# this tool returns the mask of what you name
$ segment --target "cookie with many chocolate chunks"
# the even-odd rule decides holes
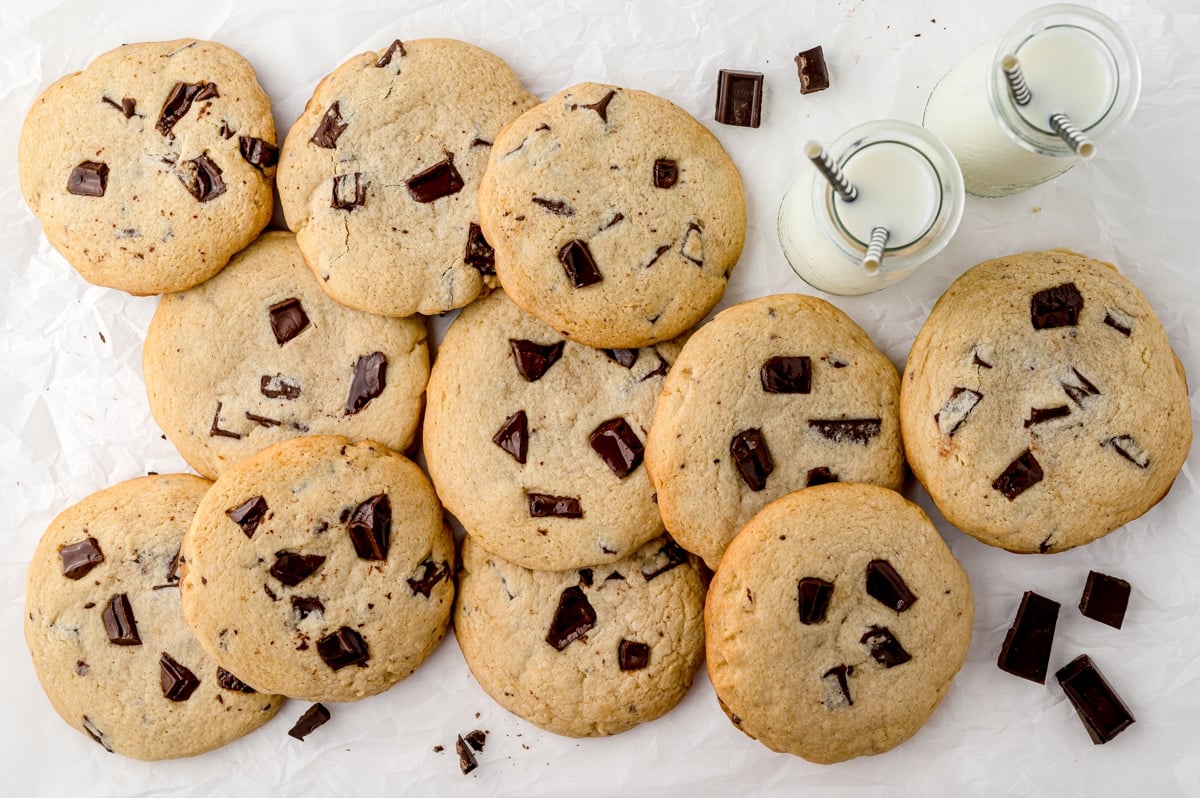
[[[469,536],[463,543],[460,593],[455,612],[455,634],[472,673],[484,690],[506,709],[551,732],[576,737],[611,735],[660,716],[675,706],[688,690],[703,655],[703,617],[704,588],[697,563],[666,536],[648,542],[627,557],[598,567],[564,571],[533,571],[488,553]]]
[[[22,127],[18,158],[21,190],[50,242],[87,281],[141,295],[177,291],[196,285],[221,270],[232,255],[252,241],[269,221],[273,206],[273,178],[277,153],[271,105],[250,64],[233,50],[212,42],[184,39],[125,45],[99,56],[87,68],[56,81],[35,101]]]
[[[143,350],[143,366],[150,408],[157,422],[192,467],[213,479],[232,463],[284,439],[307,434],[341,434],[354,440],[373,439],[403,452],[412,444],[419,420],[429,368],[426,327],[420,318],[396,319],[359,313],[330,300],[308,269],[292,234],[270,231],[240,253],[221,274],[197,287],[162,297],[148,330]]]
[[[767,503],[793,490],[832,481],[872,483],[899,490],[903,472],[898,416],[899,377],[894,366],[849,317],[825,301],[809,296],[786,294],[760,298],[729,307],[691,336],[665,381],[646,444],[646,467],[658,493],[658,506],[668,530],[681,545],[715,567],[736,531]]]
[[[671,339],[698,323],[721,297],[745,241],[746,211],[739,172],[715,137],[685,111],[666,100],[644,92],[586,82],[560,92],[511,123],[496,140],[479,192],[482,230],[495,250],[496,271],[505,290],[518,305],[570,339],[593,347],[641,347]]]
[[[744,526],[726,550],[710,586],[705,612],[707,670],[720,704],[737,728],[771,749],[825,764],[888,751],[914,735],[932,714],[964,662],[971,637],[974,606],[968,577],[923,511],[893,491],[871,485],[829,484],[793,492],[767,505]]]
[[[382,315],[436,314],[466,305],[495,281],[491,249],[479,229],[476,193],[493,142],[503,127],[536,102],[509,67],[498,57],[463,42],[447,39],[394,40],[386,49],[356,55],[322,80],[286,138],[280,158],[278,184],[284,213],[308,262],[329,295],[344,305]]]
[[[462,310],[440,345],[428,388],[429,401],[424,426],[424,452],[432,479],[443,502],[482,547],[525,567],[554,570],[595,565],[625,557],[663,530],[652,485],[641,465],[646,435],[662,379],[679,350],[678,343],[668,342],[635,350],[597,350],[563,339],[559,333],[515,306],[501,291]]]
[[[956,280],[938,301],[912,346],[901,391],[901,421],[908,462],[948,521],[985,543],[1021,553],[1062,551],[1096,539],[1143,514],[1167,494],[1191,447],[1191,422],[1185,374],[1152,308],[1140,291],[1110,265],[1064,250],[1009,255],[974,267]]]
[[[453,598],[454,544],[429,481],[415,464],[374,441],[353,444],[338,435],[290,439],[234,464],[222,474],[202,501],[184,541],[181,589],[185,618],[206,651],[219,664],[256,688],[310,701],[352,701],[383,691],[412,673],[444,637]]]
[[[226,744],[266,723],[280,709],[282,697],[257,693],[209,658],[187,628],[180,606],[178,551],[187,525],[211,483],[194,476],[181,474],[141,477],[99,491],[60,513],[46,530],[30,561],[26,590],[25,634],[36,672],[50,702],[67,723],[108,750],[139,759],[152,760],[192,756]]]

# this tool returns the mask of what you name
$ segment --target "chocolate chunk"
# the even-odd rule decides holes
[[[532,198],[532,202],[542,207],[555,215],[568,216],[574,215],[574,210],[567,202],[560,200],[553,200],[535,196]]]
[[[255,137],[239,136],[239,150],[243,158],[249,163],[261,171],[275,165],[278,160],[279,148],[263,139]]]
[[[282,421],[255,414],[248,411],[244,413],[244,414],[247,419],[263,427],[277,427],[282,425]]]
[[[110,105],[120,111],[126,119],[131,118],[136,112],[136,102],[133,98],[125,97],[118,103],[107,96],[103,96],[102,101]]]
[[[356,414],[366,407],[374,399],[381,395],[386,387],[386,375],[387,359],[381,351],[358,357],[354,375],[345,406],[345,413],[349,415]]]
[[[804,577],[798,581],[798,607],[800,623],[804,625],[812,625],[821,623],[825,620],[829,603],[832,596],[834,587],[832,583],[816,577]]]
[[[521,410],[508,417],[492,438],[494,443],[509,454],[520,464],[525,464],[527,455],[528,443],[528,434],[527,417],[525,411]]]
[[[997,662],[998,668],[1015,675],[1044,685],[1060,607],[1059,603],[1028,590],[1023,597],[1015,618],[1005,637]]]
[[[583,518],[583,512],[578,498],[556,496],[538,493],[527,493],[528,510],[531,517],[558,517],[572,519]]]
[[[109,639],[111,643],[122,646],[141,645],[142,642],[138,634],[136,622],[131,605],[126,594],[122,593],[113,596],[102,612],[102,621]]]
[[[866,572],[866,592],[881,603],[899,613],[908,610],[917,599],[892,565],[887,560],[877,559],[869,563]]]
[[[720,70],[718,79],[715,118],[718,123],[756,128],[760,126],[762,98],[763,78],[762,73],[728,70]]]
[[[1135,722],[1135,718],[1119,696],[1095,666],[1087,654],[1079,656],[1056,672],[1056,677],[1095,744],[1103,744],[1111,740]]]
[[[848,677],[853,674],[854,667],[842,664],[831,668],[822,675],[822,679],[827,682],[825,704],[827,708],[832,710],[854,705],[848,686]],[[834,685],[827,684],[830,680],[834,680]]]
[[[827,467],[822,466],[808,471],[807,476],[806,487],[810,487],[825,484],[834,483],[839,481],[838,476]]]
[[[299,335],[310,323],[299,299],[292,297],[272,305],[268,308],[272,330],[277,343],[281,346]]]
[[[305,580],[322,565],[326,558],[320,555],[303,555],[285,551],[277,552],[275,563],[269,569],[270,574],[283,584],[289,586],[294,586]]]
[[[177,549],[169,564],[165,578],[168,586],[177,586],[180,580],[179,567],[183,560],[181,550]]]
[[[589,568],[582,568],[578,570],[579,576],[579,582],[582,587],[591,587],[593,583],[594,577],[593,569]]]
[[[1070,400],[1078,406],[1083,408],[1083,400],[1091,396],[1100,395],[1100,391],[1076,369],[1072,368],[1072,372],[1075,378],[1074,380],[1062,381],[1060,383]]]
[[[1011,501],[1028,489],[1042,480],[1044,475],[1041,466],[1028,448],[1001,473],[992,484],[992,488],[998,491]]]
[[[362,179],[362,173],[357,172],[350,174],[335,175],[333,179],[330,207],[336,209],[352,212],[355,208],[365,205],[366,199],[367,181]]]
[[[623,479],[635,470],[643,461],[644,447],[637,435],[624,418],[614,418],[600,424],[589,436],[590,445],[614,474]]]
[[[982,368],[989,369],[993,368],[992,364],[980,358],[980,357],[976,351],[973,355],[972,365]]]
[[[599,272],[596,264],[585,242],[581,240],[576,239],[563,246],[558,253],[558,257],[574,287],[582,288],[602,281],[602,276]]]
[[[581,588],[577,586],[570,586],[563,591],[546,637],[546,642],[560,652],[572,642],[581,637],[594,626],[597,618],[595,611]]]
[[[583,108],[595,111],[598,115],[603,123],[607,123],[607,112],[608,106],[615,95],[616,91],[609,90],[606,95],[594,103],[578,106]]]
[[[210,437],[226,437],[239,440],[242,436],[238,433],[223,429],[219,425],[220,416],[223,403],[218,401],[210,427],[209,434]]]
[[[62,572],[65,577],[74,580],[82,578],[105,559],[98,542],[95,538],[90,536],[85,539],[76,543],[61,547],[58,552],[62,562]]]
[[[660,259],[662,255],[669,251],[671,247],[668,243],[660,246],[655,250],[655,254],[643,265],[643,268],[648,268],[652,266]]]
[[[323,613],[325,608],[322,601],[317,596],[292,596],[290,600],[293,611],[298,617],[299,620],[303,620],[313,613],[318,612]]]
[[[649,644],[622,639],[619,644],[618,651],[618,662],[620,671],[633,671],[645,669],[649,663],[650,649]]]
[[[189,84],[180,82],[176,83],[163,106],[155,126],[156,130],[164,136],[169,135],[176,123],[186,115],[194,101],[207,99],[218,96],[216,85],[211,83],[203,83]]]
[[[264,593],[270,598],[273,603],[279,600],[278,595],[272,590],[268,584],[264,583],[263,586]]]
[[[515,360],[517,370],[523,378],[529,382],[535,382],[541,379],[544,375],[560,358],[564,350],[565,342],[559,341],[553,344],[539,344],[531,341],[518,339],[509,339],[510,346]]]
[[[699,266],[703,266],[703,231],[697,222],[691,221],[689,223],[680,248],[682,256]]]
[[[476,729],[463,736],[465,740],[475,752],[482,752],[486,743],[487,735],[487,731]]]
[[[789,394],[808,394],[811,390],[811,359],[807,356],[774,356],[765,361],[760,370],[760,380],[762,388],[766,393]]]
[[[401,58],[406,57],[406,52],[400,39],[395,39],[388,47],[376,62],[376,68],[383,68],[389,65],[398,52]]]
[[[217,671],[217,681],[219,686],[223,689],[229,691],[251,694],[256,693],[256,690],[240,680],[230,672],[218,666]]]
[[[456,742],[456,751],[458,755],[460,768],[463,775],[467,775],[478,767],[478,762],[470,748],[461,735],[458,735]]]
[[[625,577],[621,573],[617,571],[611,571],[605,578],[604,582],[615,581],[625,581]]]
[[[200,684],[199,680],[191,670],[163,652],[160,658],[160,673],[162,692],[167,699],[174,702],[186,702]]]
[[[678,167],[676,161],[669,159],[658,158],[655,162],[653,168],[653,183],[655,187],[662,189],[668,189],[674,186],[678,180]]]
[[[1133,323],[1133,318],[1121,310],[1114,308],[1108,308],[1103,323],[1111,327],[1127,337],[1131,335]]]
[[[640,381],[645,381],[654,377],[665,376],[669,369],[669,365],[655,347],[654,354],[658,361],[658,365],[651,371],[642,377]]]
[[[336,671],[346,666],[355,665],[365,666],[369,658],[369,651],[366,642],[358,632],[348,626],[342,626],[338,630],[319,639],[317,643],[318,652],[321,657],[332,670]]]
[[[687,562],[687,554],[675,541],[670,541],[660,548],[657,555],[665,557],[665,561],[662,565],[649,569],[643,568],[641,572],[644,579],[648,582],[669,571]],[[616,578],[621,578],[618,573]],[[612,574],[607,578],[613,578]]]
[[[182,183],[198,202],[208,202],[226,193],[226,186],[221,176],[223,170],[210,158],[207,152],[195,158],[181,163],[176,174]]]
[[[1083,298],[1074,283],[1070,282],[1035,293],[1031,299],[1031,325],[1038,330],[1077,325],[1079,313],[1083,306]]]
[[[609,358],[627,369],[631,369],[635,364],[638,358],[639,349],[606,349],[602,350]]]
[[[877,418],[870,419],[812,419],[807,422],[809,427],[814,429],[824,437],[836,443],[843,443],[847,442],[864,445],[881,432],[881,419]]]
[[[1120,456],[1141,469],[1147,469],[1150,465],[1150,458],[1145,449],[1139,445],[1131,435],[1122,435],[1109,438],[1103,444],[1110,447]]]
[[[752,428],[738,433],[731,439],[730,450],[736,466],[744,482],[755,492],[763,490],[766,486],[767,479],[774,469],[773,459],[760,429]]]
[[[83,161],[72,170],[68,180],[67,191],[73,195],[92,197],[101,197],[105,195],[107,183],[108,169],[106,164],[97,162]]]
[[[365,500],[356,507],[348,523],[348,532],[358,557],[365,560],[386,561],[389,547],[392,516],[389,497],[386,493],[380,493]]]
[[[74,670],[75,674],[81,676],[86,676],[90,671],[90,667],[84,660],[77,660]]]
[[[866,645],[871,656],[886,668],[891,668],[909,662],[912,657],[902,646],[892,633],[886,627],[872,626],[860,639],[860,643]]]
[[[1065,405],[1061,405],[1047,408],[1030,408],[1030,417],[1024,421],[1024,427],[1027,428],[1034,425],[1043,423],[1058,418],[1065,417],[1070,415],[1070,409]]]
[[[1125,580],[1090,570],[1079,604],[1079,610],[1084,616],[1118,629],[1122,626],[1131,590],[1130,584]]]
[[[458,193],[465,185],[461,176],[454,166],[452,156],[447,153],[446,159],[407,179],[406,185],[412,198],[419,203],[429,203],[441,198]]]
[[[82,725],[85,731],[94,741],[102,746],[107,751],[111,753],[112,749],[104,740],[104,735],[89,717],[83,716]]]
[[[228,140],[237,132],[230,127],[227,121],[223,121],[217,133],[224,139]]]
[[[340,102],[334,102],[326,111],[316,131],[310,140],[317,147],[332,149],[336,148],[337,141],[347,127],[340,114]]]
[[[471,221],[470,225],[464,257],[465,263],[477,269],[481,274],[488,275],[495,274],[494,261],[494,250],[486,240],[479,225]]]
[[[443,560],[439,564],[429,560],[425,560],[419,566],[421,573],[416,579],[410,577],[406,580],[413,595],[420,593],[428,599],[437,583],[443,580],[448,582],[452,579],[449,563]]]
[[[316,703],[307,709],[288,732],[289,736],[301,741],[318,728],[325,724],[331,717],[329,710],[322,703]]]
[[[934,418],[942,434],[952,436],[964,422],[982,398],[982,394],[974,390],[956,386],[948,399]]]
[[[298,398],[301,393],[301,388],[297,381],[279,374],[274,375],[262,375],[260,379],[260,393],[269,398],[282,398],[286,400],[292,400]]]
[[[261,495],[252,498],[235,508],[228,509],[226,513],[233,521],[239,525],[248,539],[252,538],[258,526],[263,519],[268,509],[265,499]]]
[[[794,57],[801,87],[800,91],[802,95],[819,91],[829,88],[830,82],[827,66],[823,56],[823,49],[820,45],[801,52]]]
[[[619,212],[617,212],[605,223],[601,229],[605,230],[610,228],[625,218],[623,214]]]

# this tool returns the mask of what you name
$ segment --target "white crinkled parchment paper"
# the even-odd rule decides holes
[[[774,235],[775,210],[790,180],[806,168],[801,147],[809,137],[829,141],[854,124],[887,116],[917,122],[935,81],[967,51],[1037,5],[1033,0],[866,0],[495,2],[251,0],[0,0],[0,564],[0,792],[8,796],[147,795],[190,796],[471,795],[1194,795],[1200,793],[1200,495],[1193,456],[1166,499],[1142,518],[1092,545],[1054,556],[1019,556],[986,547],[945,525],[915,482],[904,491],[930,511],[974,584],[977,613],[969,659],[939,710],[910,742],[884,755],[825,768],[767,750],[734,729],[720,711],[703,672],[681,706],[661,719],[614,738],[579,741],[545,734],[495,705],[474,682],[451,636],[413,676],[376,699],[330,707],[334,718],[301,744],[285,732],[308,705],[291,701],[267,727],[221,750],[190,760],[145,764],[107,753],[58,719],[38,685],[21,634],[25,570],[36,541],[57,511],[103,487],[147,472],[186,469],[147,412],[139,349],[156,301],[87,285],[49,247],[17,187],[16,150],[21,120],[41,89],[120,43],[191,36],[227,43],[250,59],[273,101],[281,140],[320,78],[354,53],[386,46],[394,38],[454,36],[491,50],[510,62],[532,92],[543,97],[581,80],[599,80],[655,92],[685,107],[715,132],[743,172],[749,211],[748,242],[722,305],[773,292],[812,292],[787,268]],[[955,276],[978,261],[1017,250],[1065,246],[1115,263],[1148,295],[1194,383],[1200,379],[1200,295],[1200,164],[1193,152],[1200,121],[1200,11],[1193,0],[1103,0],[1094,5],[1118,20],[1137,46],[1144,69],[1144,96],[1131,124],[1102,146],[1095,160],[1042,187],[1004,200],[969,199],[959,234],[949,248],[909,281],[876,295],[832,300],[860,323],[899,367],[934,300]],[[1130,706],[1138,721],[1111,743],[1095,747],[1053,679],[1044,687],[999,672],[994,659],[1023,592],[1031,588],[1063,604],[1050,668],[1087,651]],[[761,71],[766,77],[762,127],[733,129],[713,122],[716,75],[721,67]],[[1075,609],[1089,568],[1128,578],[1134,588],[1124,628],[1118,631],[1084,618]],[[792,56],[818,43],[824,46],[834,87],[801,97]],[[464,778],[453,753],[455,736],[477,727],[491,731],[477,771]]]

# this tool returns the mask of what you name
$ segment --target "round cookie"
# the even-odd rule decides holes
[[[18,157],[21,192],[53,245],[87,281],[141,295],[183,290],[215,275],[264,228],[273,213],[273,174],[277,153],[271,105],[250,64],[233,50],[213,42],[183,39],[126,45],[99,56],[84,71],[71,74],[51,85],[36,101],[23,122]]]
[[[334,302],[319,288],[290,232],[269,232],[238,254],[221,274],[193,289],[163,297],[149,326],[143,350],[143,365],[149,404],[156,421],[192,467],[213,479],[232,463],[281,440],[307,434],[341,434],[354,440],[373,439],[401,452],[412,444],[420,416],[429,367],[426,329],[421,318],[394,319],[360,313]]]
[[[720,299],[745,242],[746,212],[740,173],[715,137],[688,113],[668,101],[645,92],[585,82],[563,91],[519,117],[497,137],[479,192],[482,231],[495,250],[496,271],[504,288],[518,305],[573,340],[593,347],[641,347],[672,338],[695,326]]]
[[[444,637],[454,593],[452,577],[454,544],[431,486],[416,464],[372,441],[353,444],[338,435],[287,440],[233,465],[215,483],[201,503],[182,547],[182,587],[184,617],[211,658],[257,688],[311,701],[351,701],[382,692],[412,673]]]
[[[703,586],[697,564],[666,536],[651,541],[629,556],[605,566],[557,572],[528,570],[488,553],[468,536],[463,545],[459,595],[455,612],[455,635],[470,669],[482,688],[506,709],[551,732],[574,737],[612,735],[665,714],[685,696],[703,656]]]
[[[922,510],[893,491],[870,485],[830,484],[794,492],[769,504],[744,527],[729,546],[710,586],[705,609],[706,664],[718,701],[737,728],[770,748],[824,764],[886,752],[911,737],[928,720],[966,658],[975,608],[967,576]]]
[[[1061,551],[1090,542],[1143,514],[1165,496],[1186,458],[1192,437],[1186,377],[1161,325],[1144,296],[1111,266],[1062,249],[1013,255],[986,262],[964,273],[940,298],[911,347],[901,395],[901,426],[909,464],[949,523],[986,543],[1020,553]]]
[[[476,194],[492,142],[503,127],[536,102],[505,62],[480,48],[447,38],[395,41],[384,50],[355,56],[323,79],[286,138],[280,158],[278,183],[284,214],[310,266],[329,295],[344,305],[382,315],[436,314],[466,305],[495,281],[491,249],[479,230]]]
[[[180,606],[177,569],[180,542],[194,511],[211,484],[206,480],[183,474],[136,478],[97,492],[59,514],[45,532],[30,561],[26,590],[25,636],[39,680],[52,705],[68,724],[110,751],[147,761],[196,755],[228,743],[266,723],[281,708],[282,697],[256,693],[210,660],[186,626]]]
[[[807,295],[785,294],[751,300],[724,310],[690,338],[664,383],[646,445],[646,466],[658,493],[658,506],[668,531],[684,547],[715,568],[735,532],[767,503],[793,490],[830,481],[869,483],[899,490],[904,472],[897,410],[900,379],[895,368],[856,323],[829,303]]]
[[[595,350],[570,341],[514,305],[501,291],[464,309],[445,334],[430,376],[423,446],[429,472],[443,503],[483,548],[527,568],[557,570],[597,565],[626,557],[663,531],[652,486],[642,465],[643,445],[662,379],[679,350],[678,343],[668,342],[638,350]]]

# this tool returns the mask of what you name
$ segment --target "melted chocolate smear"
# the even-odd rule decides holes
[[[807,422],[809,427],[814,429],[824,437],[836,443],[851,443],[867,445],[871,439],[879,435],[881,428],[881,419],[877,418],[870,419],[812,419]]]
[[[951,437],[956,433],[983,397],[982,393],[971,389],[956,386],[938,413],[934,414],[934,419],[941,433]]]
[[[223,403],[218,400],[210,428],[209,437],[226,437],[239,440],[242,436],[238,433],[223,429],[219,425],[220,415]]]
[[[297,615],[298,619],[302,620],[306,618],[311,614],[317,612],[323,613],[325,608],[322,601],[316,596],[292,596],[290,600],[293,612]]]
[[[833,592],[834,586],[831,582],[815,577],[804,577],[798,581],[798,607],[800,623],[804,625],[812,625],[824,622]]]
[[[277,163],[279,151],[278,147],[260,138],[243,136],[239,136],[239,151],[245,160],[260,171],[273,166]]]
[[[558,253],[558,257],[574,287],[581,288],[595,284],[602,281],[602,277],[586,243],[582,240],[576,239],[563,246]]]
[[[807,356],[774,356],[765,361],[760,371],[760,380],[762,388],[766,393],[789,394],[809,394],[811,390],[811,359]]]
[[[622,639],[619,644],[618,653],[618,663],[621,671],[635,671],[645,669],[649,662],[650,646],[645,643]]]
[[[325,724],[331,717],[329,710],[322,703],[316,703],[306,710],[288,732],[289,736],[301,741],[318,728]]]
[[[495,274],[494,259],[494,250],[486,240],[479,225],[471,221],[464,256],[464,262],[476,269],[482,274],[487,275]]]
[[[571,519],[576,519],[584,517],[579,498],[566,497],[537,493],[527,493],[528,508],[530,516],[535,518],[546,517],[557,517]]]
[[[607,112],[608,106],[615,95],[615,91],[611,90],[603,97],[594,103],[581,105],[579,107],[595,111],[603,122],[607,124]]]
[[[112,106],[122,113],[126,119],[131,118],[136,112],[136,101],[132,98],[123,98],[119,104],[107,96],[103,96],[102,101]]]
[[[252,498],[235,508],[228,509],[226,513],[235,523],[239,525],[247,538],[251,539],[260,523],[268,510],[268,506],[263,496],[259,495]]]
[[[1037,330],[1077,325],[1079,313],[1083,306],[1083,298],[1074,283],[1070,282],[1035,293],[1031,299],[1031,324]]]
[[[573,208],[567,203],[561,200],[553,200],[535,196],[532,198],[532,202],[542,207],[551,213],[556,215],[567,216],[573,216],[575,212]]]
[[[177,122],[186,116],[194,101],[209,99],[218,96],[216,84],[203,82],[194,84],[176,83],[161,110],[155,128],[162,136],[168,136]]]
[[[320,555],[302,555],[290,552],[283,551],[277,553],[275,562],[269,570],[270,574],[283,584],[289,586],[294,586],[305,580],[323,564],[326,558]]]
[[[366,201],[367,181],[362,179],[362,173],[357,172],[350,174],[336,175],[333,179],[330,207],[334,209],[352,211],[356,208],[364,206]]]
[[[330,668],[335,671],[350,665],[359,665],[365,667],[369,657],[369,651],[365,640],[358,632],[348,626],[342,626],[338,630],[319,639],[317,643],[318,653]]]
[[[1060,383],[1069,399],[1079,407],[1083,407],[1083,400],[1089,397],[1102,394],[1099,390],[1076,369],[1073,368],[1072,371],[1076,379],[1074,382],[1070,382],[1064,381]]]
[[[448,582],[452,579],[449,563],[445,560],[437,564],[431,560],[426,560],[419,565],[421,572],[417,578],[410,578],[406,580],[411,590],[413,595],[420,593],[428,599],[437,583],[444,580]]]
[[[1005,469],[992,484],[992,488],[998,491],[1011,501],[1028,489],[1042,480],[1044,475],[1041,467],[1031,451],[1027,449]]]
[[[457,738],[455,746],[459,761],[460,769],[463,775],[467,775],[478,767],[478,761],[468,745],[460,734]]]
[[[400,39],[395,39],[388,47],[375,63],[376,68],[383,68],[389,65],[392,61],[394,56],[398,53],[402,59],[407,54]]]
[[[199,685],[200,681],[191,670],[163,652],[160,658],[160,672],[162,692],[167,699],[174,702],[183,702],[188,700]]]
[[[1041,684],[1045,682],[1060,607],[1059,603],[1028,590],[1024,595],[1013,622],[1006,634],[997,662],[999,668],[1014,675]]]
[[[664,159],[660,158],[655,161],[653,168],[653,183],[655,187],[662,189],[668,189],[674,186],[678,180],[678,167],[676,161],[668,159]]]
[[[1110,741],[1135,722],[1135,718],[1119,696],[1086,654],[1079,656],[1056,672],[1056,677],[1080,718],[1094,743],[1098,745]]]
[[[198,202],[208,202],[226,193],[226,186],[221,176],[223,170],[210,158],[207,152],[195,158],[181,163],[176,173],[179,179]]]
[[[611,359],[627,369],[631,369],[635,364],[638,358],[638,349],[604,349],[603,352]]]
[[[825,702],[827,709],[832,710],[854,705],[848,686],[848,676],[853,675],[854,667],[842,664],[834,667],[825,672],[822,676],[823,680],[835,679],[840,696],[829,691]]]
[[[122,593],[113,596],[102,612],[102,619],[108,638],[112,644],[124,646],[141,645],[142,642],[138,634],[135,618],[127,595]]]
[[[862,644],[866,645],[871,656],[886,668],[891,668],[909,662],[912,657],[902,646],[892,633],[886,627],[872,626],[869,631],[864,634],[860,640]]]
[[[508,417],[492,438],[493,442],[510,455],[520,464],[526,464],[528,444],[528,436],[527,417],[525,411],[521,410]]]
[[[887,560],[877,559],[870,562],[866,571],[866,592],[881,603],[899,613],[903,612],[910,608],[917,598],[908,587],[901,576]]]
[[[217,681],[219,686],[223,689],[229,691],[251,694],[256,693],[256,690],[240,680],[230,672],[218,666],[217,671]]]
[[[281,346],[294,338],[309,326],[309,320],[299,299],[292,297],[272,305],[268,309],[271,327],[277,342]]]
[[[687,554],[675,541],[670,541],[659,549],[658,556],[665,556],[665,563],[651,570],[643,569],[641,572],[644,578],[648,582],[669,571],[687,562]]]
[[[766,487],[767,479],[774,469],[774,463],[767,445],[760,429],[752,428],[738,433],[731,439],[730,450],[736,466],[743,480],[750,489],[755,492],[761,491]]]
[[[825,484],[834,483],[839,481],[838,476],[831,471],[828,467],[823,466],[809,470],[807,476],[806,487],[810,487]]]
[[[515,360],[517,370],[524,379],[529,382],[535,382],[541,379],[545,374],[560,358],[565,346],[565,341],[559,341],[553,344],[539,344],[531,341],[518,339],[509,339],[510,346]]]
[[[622,479],[634,471],[643,461],[644,446],[633,429],[624,418],[615,418],[602,423],[589,436],[590,445],[615,475]]]
[[[1110,447],[1123,458],[1141,469],[1147,469],[1150,465],[1150,458],[1145,449],[1139,445],[1131,435],[1122,435],[1110,438],[1103,443]]]
[[[446,159],[407,179],[406,185],[412,198],[419,203],[429,203],[441,198],[458,193],[465,185],[463,179],[453,164],[453,156],[448,154]]]
[[[293,400],[299,397],[301,393],[301,388],[297,381],[279,374],[274,375],[262,375],[260,379],[260,393],[269,398],[282,398],[286,400]]]
[[[1084,616],[1118,629],[1122,627],[1131,591],[1130,582],[1095,571],[1090,571],[1079,604],[1079,610]]]
[[[356,414],[366,407],[374,399],[381,395],[386,387],[386,375],[387,359],[382,352],[375,352],[368,355],[360,356],[356,363],[355,372],[345,406],[345,413],[349,415]]]
[[[392,516],[389,497],[386,493],[380,493],[365,500],[356,507],[348,523],[348,532],[358,557],[365,560],[386,561],[389,547]]]
[[[568,645],[581,637],[594,626],[597,618],[595,611],[581,588],[577,586],[570,586],[563,591],[546,637],[546,642],[560,652]]]
[[[108,171],[107,164],[96,162],[84,161],[74,168],[69,176],[67,187],[68,192],[77,196],[96,197],[103,197],[106,191]]]
[[[1058,418],[1065,417],[1070,415],[1070,408],[1064,405],[1047,408],[1030,408],[1030,417],[1024,421],[1024,427],[1027,428],[1034,425],[1043,423]]]
[[[347,123],[343,121],[340,112],[340,102],[334,102],[326,111],[316,131],[310,140],[317,147],[332,149],[336,148],[337,141],[347,127]]]
[[[83,540],[60,548],[59,553],[62,563],[62,573],[66,578],[77,580],[89,573],[93,568],[103,562],[105,558],[97,540],[90,536]]]

